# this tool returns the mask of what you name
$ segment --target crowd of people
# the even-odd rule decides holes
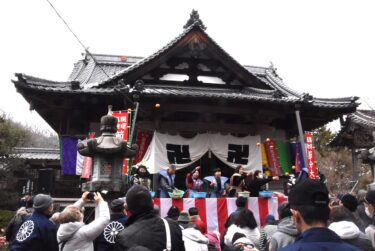
[[[359,191],[357,197],[347,194],[330,200],[326,186],[318,180],[305,179],[297,183],[290,191],[288,201],[279,205],[278,216],[268,215],[264,226],[259,226],[252,211],[246,208],[247,197],[237,197],[236,202],[237,209],[226,220],[224,232],[220,234],[218,230],[208,230],[205,222],[200,219],[198,208],[192,207],[186,213],[173,206],[169,209],[166,218],[161,218],[158,207],[154,205],[147,182],[142,185],[136,184],[129,189],[125,198],[115,199],[108,204],[99,193],[93,193],[93,200],[88,199],[90,192],[84,192],[78,201],[65,207],[61,212],[53,213],[53,200],[49,195],[41,194],[26,199],[9,224],[6,230],[6,236],[0,238],[0,247],[7,241],[11,250],[18,251],[58,251],[83,250],[92,251],[127,250],[152,251],[171,250],[182,251],[186,250],[247,251],[259,251],[325,250],[338,250],[342,251],[361,250],[375,250],[375,191]],[[95,219],[89,223],[84,222],[84,205],[90,201],[95,203]],[[191,173],[189,178],[194,178],[198,169]],[[188,189],[198,187],[197,183]]]
[[[202,178],[200,176],[200,167],[198,166],[186,175],[185,182],[186,188],[184,192],[184,197],[188,197],[193,198],[198,192],[206,192],[206,197],[212,198],[231,197],[237,197],[239,192],[248,191],[252,197],[258,197],[260,191],[264,185],[274,180],[278,180],[279,176],[269,177],[263,177],[262,172],[258,170],[254,172],[244,172],[244,168],[241,165],[236,168],[234,173],[230,178],[222,176],[221,169],[217,168],[213,170],[213,175]],[[175,186],[176,170],[176,166],[172,165],[167,169],[160,171],[157,175],[157,182],[156,197],[165,198],[169,198],[175,191],[180,190]],[[131,178],[131,183],[132,185],[136,184],[143,185],[151,191],[152,189],[152,179],[145,166],[141,165],[134,168],[134,174]]]

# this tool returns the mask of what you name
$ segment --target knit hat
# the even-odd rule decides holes
[[[247,238],[243,233],[238,233],[238,232],[234,234],[232,238],[232,245],[235,246],[238,244],[243,243],[241,244],[250,245],[254,245],[252,241]]]
[[[177,220],[179,223],[188,223],[190,219],[189,220],[189,216],[187,212],[183,211],[181,212],[180,213],[180,214]]]
[[[274,216],[272,215],[267,215],[265,219],[265,220],[266,225],[267,223],[271,223],[276,221]]]
[[[366,190],[360,189],[357,193],[357,200],[359,204],[363,203],[366,196],[367,192]]]
[[[370,190],[369,192],[368,190],[366,197],[365,196],[365,201],[373,206],[375,206],[375,190]]]
[[[113,212],[122,212],[124,208],[125,201],[122,199],[117,199],[113,200],[110,204],[110,208],[112,211]]]
[[[310,179],[306,179],[297,183],[291,190],[289,194],[289,202],[291,209],[295,206],[309,205],[319,207],[328,207],[329,201],[329,194],[327,189],[324,184],[317,180]]]
[[[352,212],[356,211],[358,204],[357,200],[353,195],[349,194],[345,194],[342,198],[341,201],[345,208],[346,208]]]
[[[126,201],[128,208],[129,211],[133,214],[138,214],[146,212],[153,210],[153,204],[151,196],[149,190],[145,187],[141,185],[133,185],[128,191],[126,195]]]
[[[35,196],[33,202],[33,208],[38,212],[42,212],[49,208],[53,202],[51,196],[44,194],[39,194]]]

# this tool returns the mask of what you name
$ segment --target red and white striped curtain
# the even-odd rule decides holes
[[[156,197],[153,202],[160,207],[160,217],[166,217],[169,209],[172,205],[176,206],[181,211],[188,211],[189,208],[197,206],[201,220],[206,223],[208,232],[218,230],[222,236],[224,232],[224,225],[229,215],[237,209],[235,202],[237,198],[211,198],[201,199],[187,198],[176,200],[165,198],[161,199]],[[287,200],[287,197],[281,195],[279,196],[268,199],[259,197],[249,197],[248,199],[247,208],[252,211],[258,224],[259,225],[263,225],[265,221],[266,216],[270,214],[274,216],[278,220],[278,214],[277,209],[280,204]]]

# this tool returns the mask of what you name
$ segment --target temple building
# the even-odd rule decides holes
[[[189,138],[206,133],[222,135],[232,135],[238,137],[259,135],[257,141],[263,142],[267,139],[286,142],[299,135],[296,114],[299,114],[303,130],[309,131],[324,125],[349,113],[355,112],[358,105],[357,97],[337,98],[317,98],[307,93],[299,93],[287,87],[272,65],[268,67],[242,65],[209,36],[197,12],[193,11],[181,34],[168,43],[162,48],[148,57],[142,57],[111,55],[87,54],[75,64],[68,80],[62,81],[49,80],[21,73],[17,73],[13,82],[17,90],[27,101],[32,109],[38,112],[45,121],[61,136],[70,136],[84,139],[90,131],[99,134],[99,121],[101,116],[107,113],[107,105],[112,105],[114,110],[135,109],[137,102],[139,106],[135,128],[136,132],[145,131],[171,135],[179,135]],[[214,166],[227,167],[220,158],[209,151],[200,158],[200,165],[207,168],[201,171],[207,176]],[[229,176],[233,171],[229,169],[223,173]],[[251,155],[245,158],[253,159]],[[234,164],[242,163],[234,161]]]
[[[333,138],[329,144],[329,146],[334,147],[346,147],[352,150],[352,164],[353,176],[354,180],[358,178],[357,169],[357,163],[358,159],[361,159],[362,163],[368,164],[372,166],[372,171],[374,176],[375,160],[375,111],[371,110],[359,110],[346,116],[345,120],[341,119],[341,128],[337,135]]]

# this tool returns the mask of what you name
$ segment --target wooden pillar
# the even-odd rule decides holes
[[[357,164],[357,159],[355,151],[355,149],[353,146],[351,150],[352,152],[352,179],[353,181],[358,179]]]

